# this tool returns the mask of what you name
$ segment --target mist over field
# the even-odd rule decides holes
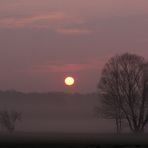
[[[1,91],[0,94],[0,109],[3,110],[15,110],[22,113],[22,121],[17,124],[16,127],[16,131],[33,132],[50,132],[77,133],[95,133],[110,132],[114,132],[112,121],[108,121],[107,124],[105,119],[98,119],[94,110],[95,106],[99,104],[98,94],[69,94],[60,92],[38,93],[24,93],[12,91]]]

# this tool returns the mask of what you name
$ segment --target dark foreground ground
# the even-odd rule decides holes
[[[34,134],[30,133],[14,133],[10,134],[1,134],[0,137],[0,147],[11,147],[26,148],[30,147],[37,148],[35,147],[48,148],[55,148],[53,147],[60,148],[105,148],[109,147],[111,148],[115,147],[116,148],[135,148],[133,147],[140,148],[148,148],[148,134],[137,135],[129,134],[123,134],[119,135],[115,134],[61,134],[57,133],[52,134],[35,133]]]

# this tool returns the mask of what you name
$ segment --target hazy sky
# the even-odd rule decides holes
[[[0,73],[0,89],[4,90],[9,89],[14,89],[22,91],[68,91],[91,92],[96,91],[96,87],[102,67],[107,60],[113,55],[129,51],[129,52],[136,53],[143,56],[148,57],[148,0],[0,0]],[[63,78],[68,75],[71,75],[75,77],[76,81],[76,86],[71,90],[65,87],[63,83]]]

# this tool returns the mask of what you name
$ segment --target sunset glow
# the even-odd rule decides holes
[[[73,77],[66,77],[65,80],[65,85],[70,86],[74,85],[74,81],[75,82]]]
[[[99,80],[101,73],[101,71],[106,62],[114,55],[128,52],[129,53],[134,53],[142,56],[147,59],[148,55],[148,18],[147,20],[148,12],[148,0],[92,0],[94,1],[86,0],[0,0],[0,58],[1,60],[0,65],[1,69],[0,86],[0,90],[6,90],[13,89],[25,92],[46,92],[50,91],[61,92],[68,90],[69,85],[65,84],[65,78],[70,76],[74,77],[75,83],[71,86],[76,86],[73,90],[74,92],[83,93],[91,93],[96,91],[96,86]]]

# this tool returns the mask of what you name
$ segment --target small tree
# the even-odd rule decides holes
[[[0,123],[3,128],[7,130],[11,133],[15,130],[15,128],[16,122],[21,120],[21,113],[19,113],[16,111],[0,111]]]
[[[145,62],[144,58],[133,54],[132,54],[127,53],[122,55],[113,57],[108,61],[103,70],[102,73],[100,81],[98,85],[99,93],[101,94],[102,110],[103,114],[107,117],[109,117],[115,119],[118,131],[119,130],[120,130],[122,126],[122,120],[126,120],[130,128],[133,132],[143,132],[146,125],[148,121],[148,63]]]

